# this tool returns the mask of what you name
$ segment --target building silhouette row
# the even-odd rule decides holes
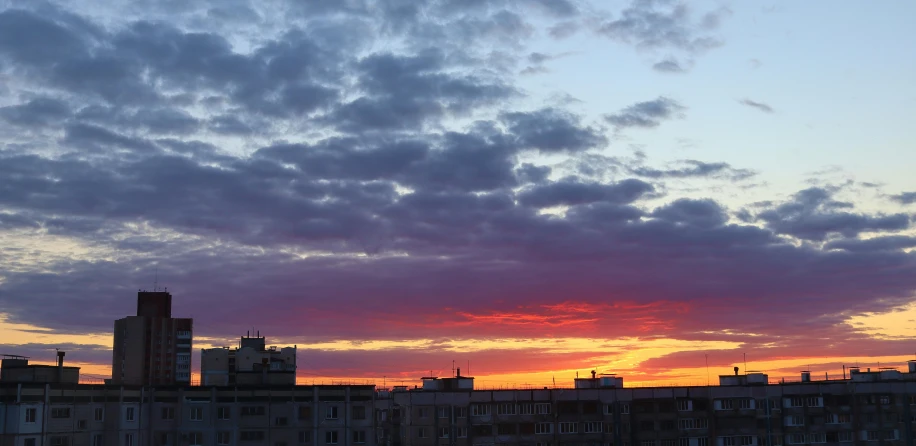
[[[802,373],[800,382],[771,383],[767,374],[756,372],[721,375],[717,386],[626,388],[620,375],[596,375],[576,379],[567,387],[503,390],[475,390],[473,377],[462,376],[460,369],[451,377],[422,377],[422,386],[385,389],[369,385],[295,385],[295,348],[269,349],[260,333],[242,337],[237,347],[201,350],[201,385],[191,385],[183,372],[190,369],[192,320],[171,318],[171,295],[140,292],[137,315],[115,321],[115,347],[112,378],[104,384],[79,384],[79,368],[64,366],[64,352],[59,352],[57,365],[33,365],[24,357],[4,357],[0,366],[0,446],[202,446],[207,445],[334,446],[772,446],[799,445],[870,446],[916,446],[916,361],[909,361],[907,370],[854,368],[842,379],[814,381],[809,371]]]

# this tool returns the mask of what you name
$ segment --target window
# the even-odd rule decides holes
[[[787,398],[786,401],[787,402],[786,406],[789,407],[803,407],[804,405],[804,398],[802,397],[794,397],[790,398]]]
[[[301,420],[310,420],[312,417],[312,413],[311,406],[299,406],[298,411],[298,418]]]
[[[124,445],[127,446],[133,446],[133,434],[127,433],[129,434],[125,434],[124,441]],[[192,443],[190,444],[194,444],[196,443]]]
[[[361,444],[366,442],[366,434],[364,430],[356,430],[352,432],[353,436],[353,443],[356,444]]]
[[[58,418],[56,419],[65,418],[70,418],[70,408],[52,408],[51,411],[51,418]]]
[[[465,407],[455,407],[453,408],[455,415],[456,418],[467,418],[467,408]]]
[[[135,417],[135,408],[131,407],[127,407],[125,411],[125,421],[131,422],[134,421]]]
[[[438,418],[449,418],[449,407],[438,407],[437,410],[437,414]]]
[[[161,410],[161,419],[164,420],[173,420],[174,418],[174,408],[168,407],[163,407]]]
[[[843,432],[838,432],[838,441],[841,442],[852,442],[853,440],[853,433],[850,431],[841,431]]]
[[[715,410],[730,410],[735,408],[734,400],[730,399],[725,399],[721,400],[716,400],[715,405]]]
[[[812,433],[808,435],[808,442],[812,444],[825,443],[826,443],[826,435],[823,433]]]
[[[806,406],[811,407],[822,407],[823,405],[823,398],[819,397],[807,397],[806,400]]]
[[[534,404],[530,403],[523,403],[525,404],[520,404],[518,408],[518,413],[521,415],[531,415],[535,414],[534,408]]]
[[[800,415],[792,415],[787,417],[786,418],[786,425],[791,426],[804,426],[805,422],[804,421],[804,416]]]
[[[230,443],[230,439],[231,433],[227,431],[221,431],[217,433],[216,437],[216,441],[217,445],[229,445]]]
[[[491,409],[490,405],[486,404],[474,404],[472,407],[472,416],[487,416],[491,414]]]
[[[682,419],[678,420],[679,424],[679,428],[683,430],[702,429],[708,428],[708,418],[697,418],[695,419]]]
[[[664,439],[660,441],[661,446],[678,446],[678,443],[676,439]]]
[[[104,408],[95,408],[94,411],[94,420],[97,421],[103,421],[104,417]]]
[[[25,446],[36,446],[37,440],[34,438],[25,438],[23,444]]]
[[[100,434],[93,434],[92,439],[92,446],[103,446],[104,442],[104,437]]]
[[[551,423],[537,423],[535,427],[535,433],[538,434],[552,434],[553,432],[553,424]]]
[[[355,420],[362,420],[366,419],[366,407],[364,406],[353,406],[352,409],[352,419]]]
[[[457,430],[457,437],[460,438],[466,438],[468,435],[468,431],[467,427],[458,427]]]
[[[417,414],[418,418],[428,418],[429,416],[429,410],[430,409],[421,407],[422,408],[417,408]]]
[[[217,418],[220,420],[229,420],[231,417],[231,408],[229,407],[224,406],[222,407],[218,407],[217,410]]]
[[[428,434],[426,428],[420,428],[417,430],[417,434],[418,438],[428,438]]]
[[[202,446],[203,442],[202,437],[203,437],[202,433],[198,432],[192,432],[188,434],[188,438],[189,440],[188,444],[192,446]]]
[[[243,416],[261,416],[265,415],[265,410],[264,406],[243,406],[240,415]]]
[[[203,412],[201,407],[193,407],[191,408],[190,409],[190,415],[189,419],[192,421],[202,421],[203,419]]]
[[[535,408],[536,414],[541,415],[546,415],[551,413],[551,405],[548,403],[539,403],[534,406],[536,407]]]
[[[578,422],[559,422],[559,434],[573,434],[578,432]]]
[[[87,425],[87,421],[85,420],[78,420],[77,423],[77,429],[86,429]]]
[[[256,441],[260,442],[264,440],[265,436],[264,431],[256,430],[249,431],[240,431],[240,441]]]
[[[312,435],[311,431],[299,431],[299,443],[310,443],[312,439]]]
[[[737,404],[738,409],[753,409],[754,407],[754,399],[743,398],[737,400]]]
[[[794,433],[787,436],[786,443],[789,444],[804,444],[806,441],[806,435],[802,433]]]
[[[61,436],[53,436],[51,437],[50,438],[50,445],[53,446],[69,446],[69,437]],[[132,446],[128,444],[127,446]]]
[[[827,424],[836,424],[851,423],[851,414],[829,414]]]
[[[513,403],[501,403],[497,405],[497,415],[516,415],[516,405]]]
[[[656,441],[654,440],[644,440],[640,441],[640,446],[656,446]]]
[[[326,409],[326,419],[338,419],[338,407],[336,406],[328,406]]]
[[[677,410],[680,411],[691,411],[692,409],[692,401],[684,399],[682,399],[677,401]]]
[[[629,404],[625,403],[621,404],[620,405],[620,413],[623,414],[629,414],[630,412],[630,408]]]
[[[891,400],[890,396],[886,395],[883,395],[879,397],[879,403],[882,405],[889,405],[891,402]]]
[[[274,425],[277,426],[286,426],[290,423],[288,423],[288,418],[286,417],[275,417]]]
[[[449,428],[447,427],[440,427],[438,431],[438,438],[449,438]]]
[[[37,409],[35,408],[27,408],[25,411],[25,422],[28,423],[35,423],[36,421],[37,413]]]
[[[338,431],[334,430],[336,431],[327,431],[325,437],[325,444],[337,444],[338,442]]]
[[[601,433],[602,431],[602,423],[600,422],[586,422],[584,425],[584,432],[587,433]]]

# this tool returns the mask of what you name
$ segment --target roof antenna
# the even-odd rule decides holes
[[[154,292],[158,291],[158,266],[157,264],[155,271],[154,288]]]

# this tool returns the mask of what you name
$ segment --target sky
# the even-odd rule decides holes
[[[298,345],[299,382],[415,383],[423,375],[448,376],[459,366],[482,387],[568,385],[577,374],[616,373],[629,385],[703,385],[736,366],[794,380],[802,369],[837,378],[844,366],[901,367],[916,356],[916,178],[916,131],[911,123],[916,109],[915,3],[907,0],[880,2],[607,0],[257,0],[0,0],[0,353],[25,355],[50,364],[58,347],[90,378],[110,374],[112,321],[135,312],[137,289],[168,288],[176,317],[194,317],[195,348],[232,345],[248,330],[260,331],[272,345]]]

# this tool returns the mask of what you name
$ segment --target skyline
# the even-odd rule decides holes
[[[415,378],[467,360],[480,383],[570,381],[576,372],[620,373],[627,383],[706,382],[706,366],[728,372],[747,354],[750,368],[789,378],[803,369],[834,374],[851,361],[902,364],[916,353],[916,230],[916,134],[908,124],[916,105],[916,59],[907,57],[916,32],[905,20],[916,12],[916,2],[848,3],[774,1],[764,6],[730,2],[526,0],[230,1],[173,2],[1,0],[0,5],[0,319],[1,351],[40,358],[59,346],[91,376],[110,367],[112,322],[131,313],[137,288],[166,287],[175,295],[174,314],[195,319],[195,349],[231,344],[253,325],[277,345],[299,345],[300,378]]]

